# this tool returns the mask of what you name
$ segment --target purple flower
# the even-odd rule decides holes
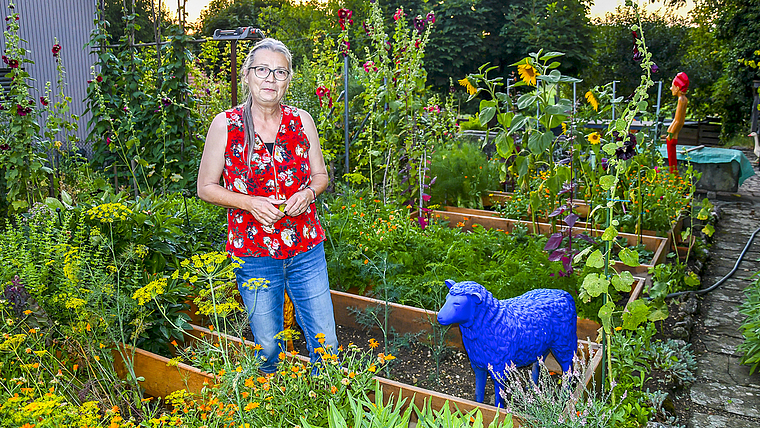
[[[8,64],[10,68],[17,68],[19,67],[19,63],[18,60],[14,59],[9,59]]]
[[[601,161],[601,165],[602,169],[606,171],[608,167],[608,159],[606,158],[602,158]]]
[[[60,44],[56,43],[52,48],[52,50],[51,50],[54,56],[54,57],[58,57],[62,47],[61,48]]]
[[[31,107],[25,107],[19,104],[17,104],[17,114],[20,116],[25,116],[30,113],[31,113],[32,110]]]
[[[47,99],[43,97],[40,97],[40,101],[43,106],[48,106],[49,103]]]
[[[630,159],[635,156],[636,152],[636,146],[637,142],[636,138],[634,134],[629,134],[629,139],[625,142],[623,146],[618,148],[615,153],[616,157],[620,160],[626,160]],[[616,141],[622,141],[623,137],[616,132],[614,132],[613,135]]]
[[[9,144],[5,143],[5,144],[0,145],[0,150],[6,151],[11,149],[10,148]]]
[[[427,21],[420,16],[418,14],[418,16],[414,18],[414,26],[415,28],[418,32],[420,34],[423,32],[425,25]]]
[[[656,63],[653,63],[651,66],[651,73],[657,73],[659,72],[659,68]]]
[[[642,60],[643,58],[643,54],[639,51],[637,47],[634,47],[633,52],[633,60],[636,62],[638,62]]]
[[[433,12],[432,11],[427,14],[426,19],[429,23],[435,23],[435,16]]]
[[[99,84],[100,83],[103,81],[103,77],[100,75],[99,74],[96,78],[96,80]]]

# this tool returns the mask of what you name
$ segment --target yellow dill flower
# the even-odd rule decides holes
[[[77,310],[85,306],[86,302],[85,300],[78,298],[74,297],[70,297],[65,303],[65,305],[66,309],[75,310]]]
[[[587,136],[587,141],[588,139],[589,143],[594,144],[594,145],[599,144],[601,137],[601,135],[597,132],[593,132]]]
[[[167,278],[162,278],[152,281],[147,285],[139,289],[133,294],[132,298],[138,301],[138,305],[142,307],[146,303],[159,295],[164,293],[167,282]]]
[[[126,220],[128,214],[132,214],[132,211],[122,203],[106,203],[91,208],[84,214],[88,215],[90,220],[98,219],[102,223],[112,223],[116,220]]]
[[[563,134],[566,133],[568,128],[566,123],[564,122],[561,123],[562,128],[562,132]]]
[[[598,101],[591,90],[590,90],[586,92],[585,97],[589,103],[593,108],[596,111],[598,111],[599,103]]]
[[[477,93],[477,89],[471,83],[468,78],[464,78],[460,80],[458,80],[458,82],[461,86],[465,87],[468,94],[470,95],[474,95]]]
[[[535,86],[537,82],[537,77],[539,73],[531,64],[527,63],[518,65],[518,72],[520,77],[525,83],[530,85]]]

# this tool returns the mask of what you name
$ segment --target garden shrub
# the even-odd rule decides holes
[[[760,366],[760,277],[758,277],[751,285],[744,290],[745,295],[745,299],[740,309],[740,314],[747,316],[740,328],[744,338],[744,342],[738,347],[738,351],[743,352],[741,363],[750,366],[750,374],[754,373]]]
[[[431,204],[451,205],[474,208],[482,208],[481,194],[486,190],[499,188],[499,166],[495,161],[489,160],[476,143],[462,142],[443,149],[440,149],[434,153],[428,174],[436,180],[430,187]]]

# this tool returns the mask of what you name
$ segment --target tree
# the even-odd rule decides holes
[[[103,7],[104,18],[108,22],[109,44],[116,44],[120,37],[125,36],[125,19],[132,14],[136,14],[135,21],[137,25],[135,32],[135,43],[155,42],[153,13],[154,9],[158,15],[158,22],[171,23],[170,14],[164,2],[155,1],[153,5],[150,0],[103,0],[98,4]]]
[[[581,76],[588,87],[606,84],[614,80],[618,81],[616,95],[626,97],[640,84],[641,70],[633,55],[634,37],[631,28],[633,24],[640,25],[641,29],[638,34],[644,36],[647,47],[659,69],[658,73],[653,75],[653,80],[663,79],[663,90],[666,94],[672,79],[682,68],[682,59],[686,51],[685,40],[687,40],[688,28],[682,21],[671,13],[661,14],[640,12],[639,18],[631,7],[618,7],[615,12],[596,22],[596,30],[592,38],[595,51],[590,62],[598,66],[588,68]]]
[[[691,21],[688,37],[686,52],[682,60],[683,69],[690,78],[689,102],[688,111],[690,115],[701,118],[711,116],[723,116],[728,99],[725,95],[728,80],[724,70],[728,60],[728,48],[726,42],[719,40],[716,36],[715,23],[720,14],[720,8],[715,6],[711,1],[698,1],[690,13]]]
[[[753,94],[752,81],[759,78],[758,69],[746,65],[742,60],[760,59],[760,55],[755,54],[759,47],[760,33],[760,2],[741,0],[713,0],[712,4],[718,7],[719,15],[715,22],[716,36],[718,40],[726,43],[727,53],[725,68],[725,88],[720,95],[724,100],[723,134],[732,134],[745,128],[751,111]]]
[[[200,33],[206,36],[212,36],[216,29],[233,29],[239,27],[252,26],[262,28],[259,24],[259,13],[262,8],[271,7],[281,8],[284,2],[281,0],[213,0],[200,12],[199,27]]]
[[[587,42],[591,33],[590,24],[586,16],[590,0],[448,0],[444,2],[428,2],[424,0],[405,0],[386,5],[386,13],[392,14],[397,6],[403,6],[410,19],[417,15],[425,15],[430,11],[434,12],[436,21],[426,54],[426,68],[428,72],[428,83],[440,89],[448,88],[450,78],[458,79],[476,71],[479,66],[487,62],[498,67],[498,71],[504,78],[513,71],[511,65],[530,53],[540,49],[566,52],[563,62],[563,74],[578,74],[588,63],[589,51]]]

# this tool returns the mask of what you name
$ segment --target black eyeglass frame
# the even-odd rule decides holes
[[[275,80],[279,81],[283,81],[287,80],[290,76],[290,70],[280,68],[276,69],[272,69],[264,66],[252,66],[247,69],[253,70],[255,76],[260,79],[264,80],[268,78],[270,74],[274,75]],[[266,76],[260,76],[257,70],[267,70]],[[285,77],[281,79],[277,76],[277,72],[285,72]]]

